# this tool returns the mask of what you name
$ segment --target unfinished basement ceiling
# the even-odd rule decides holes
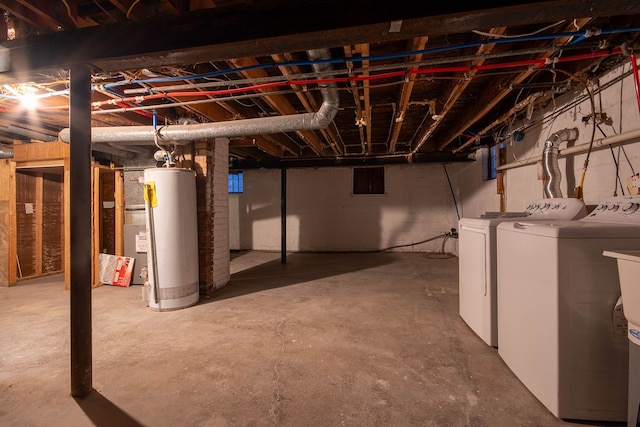
[[[482,9],[476,4],[343,1],[137,0],[0,0],[7,28],[0,27],[0,33],[10,39],[2,43],[0,83],[0,143],[7,149],[16,141],[58,140],[60,131],[68,127],[69,103],[69,66],[87,62],[93,67],[92,122],[93,127],[153,126],[162,130],[177,126],[185,126],[245,120],[306,114],[318,111],[324,99],[321,86],[337,93],[338,109],[327,127],[317,130],[293,130],[231,136],[230,153],[234,166],[321,165],[466,160],[471,151],[510,137],[509,124],[567,92],[582,93],[587,83],[593,89],[600,74],[629,62],[640,46],[640,3],[636,0],[584,1],[484,1]],[[120,144],[94,143],[94,156],[116,162],[154,149],[153,142]],[[327,50],[329,71],[321,71],[307,53],[314,50]],[[22,94],[37,98],[40,107],[29,111],[19,104]]]

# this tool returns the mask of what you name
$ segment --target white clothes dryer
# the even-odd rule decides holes
[[[555,416],[565,419],[608,421],[625,421],[627,414],[628,345],[625,331],[614,316],[621,311],[615,309],[621,295],[616,260],[603,256],[603,251],[632,249],[640,246],[640,196],[621,196],[604,200],[587,217],[574,221],[554,221],[530,223],[526,221],[503,222],[497,227],[498,313],[499,356],[520,380]]]
[[[586,216],[586,208],[582,200],[574,198],[538,199],[529,204],[524,212],[487,212],[477,218],[470,217],[460,219],[458,241],[459,267],[459,314],[472,331],[486,343],[494,347],[498,346],[497,320],[496,267],[496,228],[501,222],[523,220],[531,221],[561,219],[577,219]]]

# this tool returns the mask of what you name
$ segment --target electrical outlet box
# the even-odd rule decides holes
[[[639,194],[640,184],[640,175],[633,175],[627,179],[627,188],[628,190],[630,195],[637,195]]]

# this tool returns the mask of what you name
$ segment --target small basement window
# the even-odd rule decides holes
[[[353,168],[353,194],[385,194],[385,188],[384,167],[368,167],[364,168]]]
[[[228,178],[228,190],[229,194],[239,193],[243,193],[243,172],[237,173],[229,173]]]
[[[504,163],[504,143],[501,143],[491,146],[490,150],[489,173],[489,178],[494,180],[497,176],[497,166]]]

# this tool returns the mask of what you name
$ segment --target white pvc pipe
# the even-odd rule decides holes
[[[613,145],[624,145],[636,142],[640,142],[640,129],[639,129],[625,133],[595,140],[592,145],[592,150],[601,149]],[[537,156],[525,160],[513,162],[498,166],[497,171],[511,169],[527,165],[536,163],[542,160],[542,156]],[[582,153],[588,151],[591,144],[587,143],[571,147],[569,147],[559,151],[558,156],[566,156],[571,154]]]

